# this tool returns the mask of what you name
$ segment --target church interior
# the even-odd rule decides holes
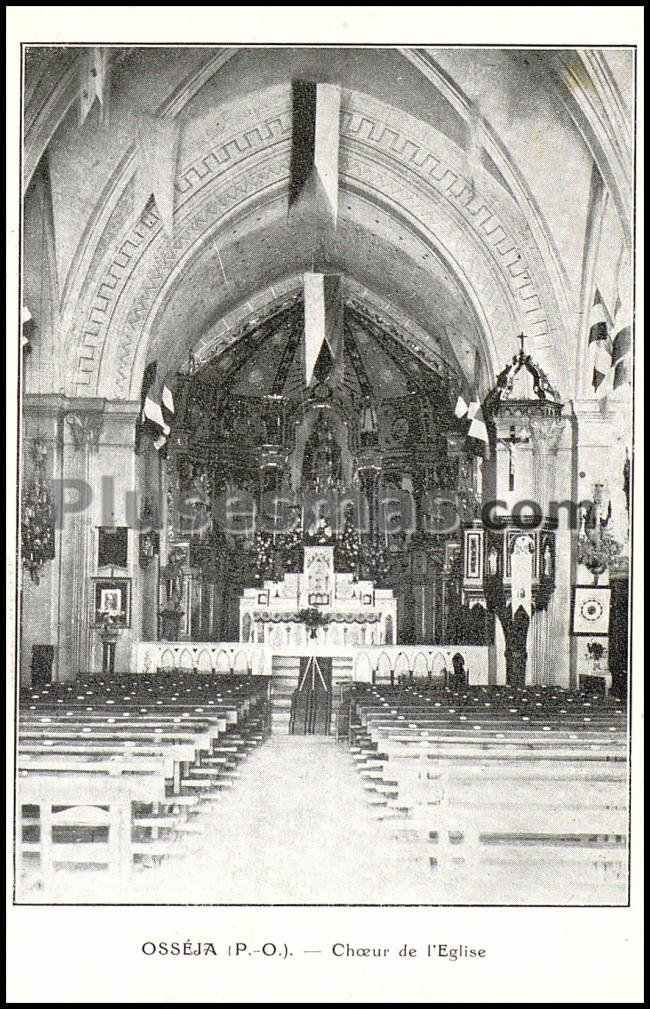
[[[628,889],[628,650],[632,479],[634,50],[374,47],[29,46],[24,48],[20,369],[21,453],[16,845],[16,895],[25,903],[382,904],[622,904]]]

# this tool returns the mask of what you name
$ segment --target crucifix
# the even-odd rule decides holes
[[[519,357],[521,361],[526,356],[524,348],[524,342],[528,337],[522,332],[517,338],[521,343],[521,347],[519,353]]]

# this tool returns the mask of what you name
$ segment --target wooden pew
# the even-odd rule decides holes
[[[177,843],[202,829],[188,818],[205,801],[213,801],[231,781],[234,767],[252,747],[264,739],[268,719],[263,718],[269,690],[262,684],[239,684],[225,691],[207,691],[204,678],[163,678],[149,685],[134,677],[120,677],[119,681],[85,678],[68,685],[57,684],[39,691],[23,691],[18,743],[19,813],[17,820],[17,853],[20,866],[36,858],[42,863],[41,877],[49,887],[55,864],[103,866],[119,878],[138,861],[187,851],[187,845]],[[52,832],[74,837],[70,843],[57,841]],[[83,844],[84,833],[94,840]]]
[[[551,862],[563,859],[588,870],[598,862],[622,879],[626,860],[627,806],[627,742],[625,714],[621,704],[581,693],[496,690],[432,691],[427,697],[409,687],[391,691],[361,689],[352,700],[353,714],[349,735],[351,754],[377,816],[395,836],[406,836],[420,854],[427,851],[432,865],[459,863],[476,868],[479,861],[537,858]]]

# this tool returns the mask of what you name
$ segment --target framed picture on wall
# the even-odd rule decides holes
[[[94,619],[95,625],[102,625],[107,622],[126,627],[130,626],[131,616],[131,580],[127,578],[95,578],[94,583]]]
[[[126,567],[128,559],[128,527],[98,527],[98,567]]]
[[[611,591],[609,587],[586,586],[575,586],[574,591],[572,629],[573,635],[607,635],[609,631],[610,599]]]

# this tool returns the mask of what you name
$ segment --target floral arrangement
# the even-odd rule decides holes
[[[603,531],[597,536],[586,534],[579,536],[578,541],[577,561],[595,574],[601,574],[615,562],[622,552],[622,545],[610,534]]]
[[[356,571],[359,562],[360,550],[359,535],[354,525],[350,520],[346,520],[343,529],[340,534],[335,545],[335,564],[338,571]]]
[[[380,540],[376,539],[367,546],[364,552],[365,556],[364,560],[371,578],[374,582],[380,582],[386,579],[390,572],[390,564],[387,551],[384,544]]]
[[[309,631],[312,638],[315,638],[318,627],[325,626],[328,622],[327,617],[320,611],[313,607],[298,610],[298,617],[305,625]]]
[[[276,534],[274,539],[273,534],[260,529],[256,534],[254,544],[254,560],[257,580],[262,581],[268,577],[272,577],[278,563],[284,572],[293,572],[300,571],[302,567],[302,554],[303,544],[302,535],[299,530],[294,530],[288,533]]]
[[[45,466],[47,455],[47,449],[43,440],[39,436],[32,442],[31,451],[36,476],[25,488],[22,495],[21,514],[21,545],[22,563],[28,571],[33,582],[38,585],[43,567],[55,557],[55,507],[45,475]]]
[[[275,551],[274,550],[273,538],[271,534],[260,529],[256,534],[254,544],[255,556],[256,576],[258,580],[262,581],[266,575],[272,571]]]
[[[45,564],[55,557],[55,510],[46,482],[39,479],[28,486],[23,495],[22,506],[21,538],[23,563],[29,572],[32,580],[35,584],[39,583],[41,571]]]

